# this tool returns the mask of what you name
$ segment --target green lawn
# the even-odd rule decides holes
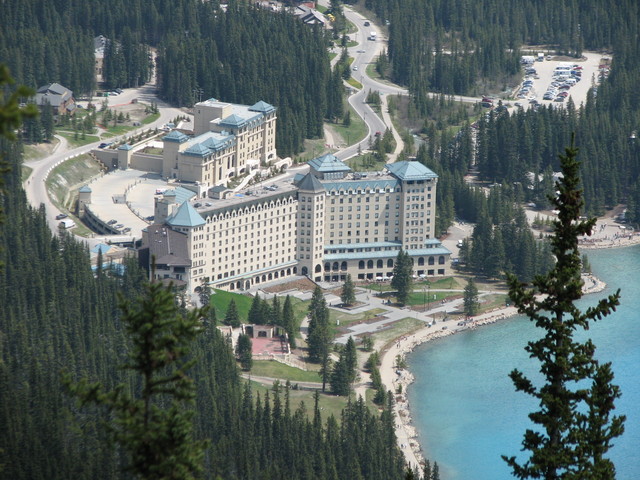
[[[429,292],[427,289],[427,292],[414,292],[409,295],[408,305],[413,306],[418,306],[422,307],[426,303],[430,303],[432,305],[452,296],[452,294],[447,292]],[[456,291],[455,296],[459,296],[462,294],[457,292]]]
[[[340,422],[342,410],[346,407],[348,401],[347,397],[335,396],[328,393],[319,395],[319,406],[323,422],[332,415]],[[292,411],[298,410],[302,401],[304,404],[304,409],[309,419],[313,418],[314,396],[315,391],[307,390],[297,390],[293,388],[289,392],[290,404]],[[271,396],[273,392],[272,387],[268,387],[252,381],[250,383],[254,394],[259,393],[262,399],[268,390]],[[281,388],[281,399],[284,400],[284,394]],[[296,383],[292,382],[294,387]]]
[[[384,342],[385,346],[399,337],[403,335],[410,335],[414,332],[426,326],[424,322],[411,317],[407,317],[393,323],[390,328],[378,331],[372,334],[374,342],[380,340]]]
[[[138,128],[130,125],[117,125],[108,127],[106,132],[102,134],[102,138],[108,138],[121,135]]]
[[[210,304],[215,308],[218,321],[221,322],[224,318],[231,300],[235,300],[236,306],[238,310],[239,316],[242,322],[246,322],[253,298],[250,296],[214,289],[214,293],[210,297]]]
[[[347,83],[353,87],[359,90],[364,86],[353,77],[350,77]]]
[[[306,371],[293,367],[284,364],[276,361],[253,361],[253,365],[251,371],[251,375],[268,377],[282,379],[289,379],[291,383],[300,382],[317,382],[321,381],[317,371]],[[309,366],[317,368],[316,365],[309,364]]]
[[[364,122],[351,107],[349,107],[351,122],[348,127],[342,124],[337,124],[331,123],[330,125],[337,134],[341,136],[343,140],[348,145],[354,144],[364,138],[367,134],[367,128]]]
[[[330,309],[330,324],[335,327],[345,327],[355,323],[367,321],[379,314],[386,312],[386,310],[381,308],[375,308],[356,314],[350,314],[346,312]],[[338,319],[339,321],[339,326],[338,325]]]
[[[362,155],[357,155],[345,161],[353,171],[360,171],[365,172],[378,171],[382,170],[387,161],[379,161],[373,153],[367,153]]]
[[[440,278],[434,281],[422,280],[413,282],[413,289],[421,291],[423,287],[426,287],[430,285],[431,289],[463,289],[466,285],[466,278],[458,277],[447,277],[445,278]],[[361,284],[360,286],[365,289],[380,292],[387,292],[393,290],[389,282],[381,283]],[[492,285],[490,289],[495,289],[496,285]],[[478,289],[483,289],[478,285]]]
[[[93,135],[85,135],[85,138],[83,140],[81,134],[78,134],[78,140],[75,139],[75,133],[71,132],[63,131],[58,131],[55,133],[65,138],[69,142],[70,146],[75,147],[83,146],[92,143],[99,141],[101,139],[97,136]]]
[[[159,119],[160,117],[160,113],[156,113],[148,116],[144,119],[143,119],[141,123],[144,125],[150,124],[151,123]]]

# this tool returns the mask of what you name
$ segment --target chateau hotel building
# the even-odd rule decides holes
[[[311,160],[308,174],[291,176],[267,186],[252,186],[236,193],[221,185],[231,171],[241,174],[249,161],[258,159],[265,163],[275,158],[275,146],[274,135],[256,132],[256,125],[275,131],[275,108],[263,102],[247,107],[232,119],[234,107],[211,100],[196,105],[196,109],[211,109],[199,119],[197,111],[193,138],[175,131],[164,137],[166,163],[169,170],[183,180],[188,177],[208,187],[208,198],[201,198],[181,187],[156,195],[154,223],[143,232],[142,258],[156,261],[155,277],[170,279],[191,291],[204,283],[227,290],[244,290],[272,280],[299,275],[307,276],[316,281],[344,281],[348,273],[355,280],[385,281],[391,276],[398,252],[402,247],[414,261],[414,275],[422,278],[448,275],[450,252],[434,236],[437,175],[417,161],[404,161],[386,165],[384,171],[364,173],[354,172],[344,163],[330,154]],[[239,141],[252,152],[244,155],[232,151]],[[253,124],[244,120],[252,113],[259,113],[265,117],[256,117]]]
[[[212,98],[194,105],[194,136],[189,136],[175,129],[163,139],[162,174],[166,178],[174,178],[184,182],[196,182],[202,185],[223,185],[231,177],[243,174],[250,169],[276,160],[275,134],[276,120],[276,108],[262,101],[250,106],[226,103]]]

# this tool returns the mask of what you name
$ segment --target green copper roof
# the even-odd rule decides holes
[[[393,175],[402,181],[413,180],[421,180],[436,179],[437,175],[419,162],[415,161],[403,161],[385,165],[385,168]]]
[[[167,135],[163,137],[164,142],[165,141],[169,141],[173,142],[182,143],[188,140],[189,138],[188,136],[176,130],[173,130]]]
[[[320,192],[325,191],[325,189],[321,182],[312,174],[308,173],[297,185],[300,191],[314,192]]]
[[[189,202],[186,201],[180,205],[174,214],[167,219],[166,223],[171,226],[186,227],[196,227],[206,224],[205,220],[201,217],[195,209]]]
[[[317,172],[321,173],[334,172],[342,172],[351,171],[351,168],[332,154],[325,154],[325,155],[315,158],[308,162],[311,168]]]
[[[190,138],[186,149],[183,153],[186,155],[197,156],[203,157],[213,153],[230,147],[234,145],[236,141],[235,135],[225,133],[213,132],[206,132],[198,136]]]
[[[124,144],[120,146],[119,145],[118,150],[131,150],[134,148],[130,145],[128,144]]]
[[[184,151],[184,154],[188,155],[199,156],[205,156],[211,153],[211,150],[202,144],[195,144],[190,147]]]
[[[275,111],[276,109],[275,107],[263,101],[260,101],[255,104],[248,109],[251,111],[255,111],[265,113],[269,113]]]
[[[87,185],[83,185],[79,190],[79,193],[90,193],[92,192],[91,188]]]

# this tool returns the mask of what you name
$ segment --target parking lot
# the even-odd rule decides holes
[[[526,109],[537,102],[544,105],[551,104],[562,107],[570,97],[578,108],[585,101],[589,88],[597,85],[600,73],[600,65],[604,63],[603,55],[598,53],[585,52],[582,59],[572,59],[568,57],[554,57],[550,60],[535,61],[531,64],[531,68],[535,69],[535,73],[526,75],[516,94],[516,105]],[[564,78],[553,75],[564,70]],[[570,74],[577,71],[581,72],[580,77]],[[562,94],[564,101],[555,101]],[[554,88],[551,95],[547,94],[550,88]],[[574,78],[575,84],[569,85],[572,81],[568,80]],[[561,93],[566,92],[566,96]]]

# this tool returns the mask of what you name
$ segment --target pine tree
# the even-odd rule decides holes
[[[53,109],[49,102],[45,102],[41,109],[41,123],[43,131],[43,136],[45,141],[49,141],[53,138],[54,130],[54,120]]]
[[[432,476],[432,471],[430,461],[426,458],[425,463],[423,469],[423,479],[426,480],[431,480]]]
[[[321,374],[324,390],[330,374],[329,363],[329,352],[332,338],[329,326],[329,311],[320,287],[315,287],[309,309],[309,316],[310,316],[307,341],[310,361],[321,363]]]
[[[296,349],[296,321],[294,313],[293,307],[290,296],[286,295],[282,315],[284,327],[287,332],[289,342],[291,349]]]
[[[240,334],[237,341],[236,348],[236,354],[243,370],[247,371],[251,370],[252,366],[252,342],[249,336],[245,334]]]
[[[355,343],[352,336],[350,336],[346,344],[344,351],[344,357],[348,379],[348,383],[351,384],[356,380],[357,372],[357,352],[356,348]]]
[[[350,274],[348,274],[342,288],[341,298],[342,304],[350,306],[355,303],[355,288]]]
[[[268,324],[282,326],[282,311],[280,306],[280,302],[277,296],[278,295],[274,295],[272,302],[269,320]]]
[[[135,303],[123,302],[119,305],[123,315],[122,320],[131,339],[132,349],[123,367],[140,375],[141,387],[138,394],[130,394],[123,384],[110,391],[105,391],[101,383],[90,384],[86,379],[74,384],[69,373],[65,377],[65,383],[72,394],[81,400],[82,404],[92,403],[106,407],[114,417],[109,429],[115,439],[130,456],[130,464],[127,468],[134,476],[148,480],[181,479],[191,479],[202,470],[205,442],[194,440],[192,426],[195,385],[186,373],[194,364],[195,360],[187,360],[190,354],[189,344],[195,339],[200,329],[200,318],[206,315],[206,309],[196,309],[183,316],[175,303],[172,288],[158,283],[147,284],[144,296]]]
[[[473,279],[469,278],[465,287],[464,292],[464,312],[466,316],[473,316],[477,314],[479,305],[478,302],[478,290],[476,285]]]
[[[401,249],[398,254],[396,260],[393,273],[393,278],[390,285],[396,290],[396,294],[397,302],[403,307],[407,302],[412,289],[412,277],[413,261],[405,251]]]
[[[432,471],[431,480],[440,480],[439,469],[437,462],[434,462],[432,469]]]
[[[263,311],[262,308],[262,302],[258,293],[256,293],[253,299],[248,315],[248,323],[257,325],[264,324],[265,322],[262,316]]]
[[[522,464],[513,457],[503,456],[517,478],[543,478],[615,479],[615,466],[605,456],[613,440],[624,432],[624,416],[611,416],[620,392],[619,387],[612,384],[613,376],[609,363],[601,364],[594,357],[596,347],[590,340],[580,343],[574,339],[574,332],[579,328],[587,330],[591,323],[609,315],[619,303],[619,291],[599,301],[597,305],[583,312],[576,307],[575,302],[582,297],[581,264],[577,237],[590,234],[595,224],[595,218],[584,221],[579,219],[584,202],[580,188],[578,153],[572,143],[559,158],[563,175],[556,185],[559,195],[549,199],[559,212],[558,219],[554,223],[552,249],[556,259],[555,267],[546,275],[535,277],[532,289],[526,289],[513,274],[509,276],[509,295],[520,312],[525,314],[546,332],[539,340],[527,342],[526,352],[541,362],[540,370],[546,382],[539,388],[520,371],[514,369],[510,374],[516,389],[537,398],[541,409],[528,415],[539,428],[526,431],[522,445],[532,455]]]
[[[241,323],[240,320],[239,315],[235,301],[232,299],[229,304],[227,311],[225,315],[224,322],[225,324],[235,328],[239,327]]]
[[[331,376],[331,387],[334,394],[342,396],[346,396],[350,393],[352,384],[355,380],[356,376],[357,360],[357,354],[355,344],[352,337],[349,337],[344,349],[341,353],[338,361],[334,366]]]

